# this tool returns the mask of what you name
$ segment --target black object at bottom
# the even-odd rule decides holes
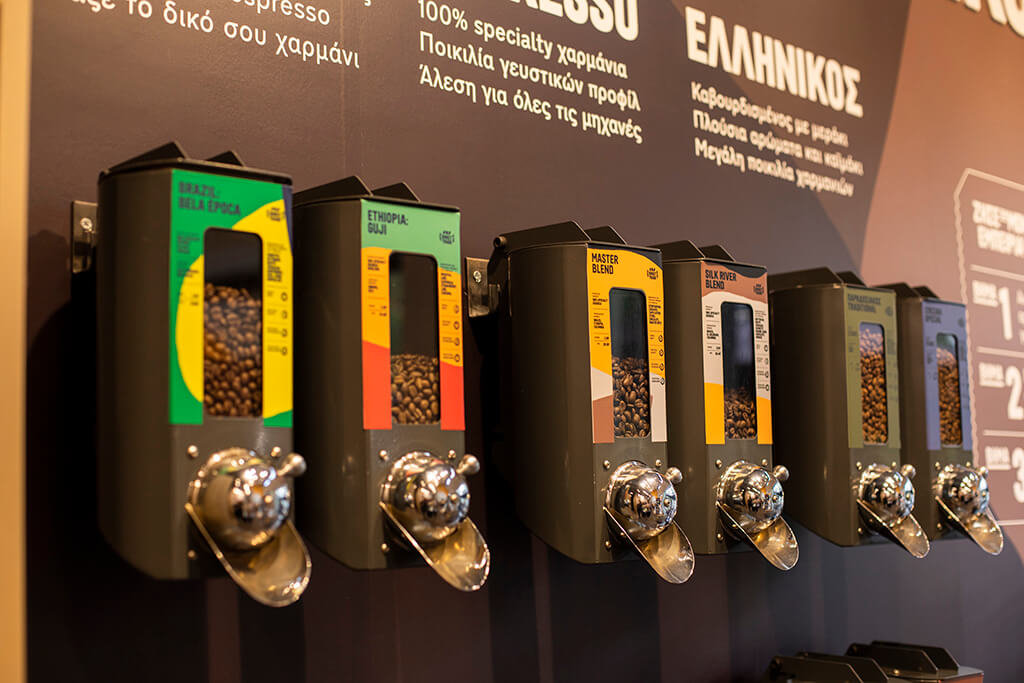
[[[886,683],[898,681],[915,681],[933,683],[958,680],[963,683],[982,683],[984,673],[979,669],[960,666],[945,648],[878,641],[873,641],[869,644],[852,643],[844,655],[801,652],[791,657],[775,656],[770,663],[763,681],[794,683]]]

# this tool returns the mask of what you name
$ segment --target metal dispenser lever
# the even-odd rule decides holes
[[[911,481],[917,471],[911,464],[905,464],[898,470],[885,465],[873,464],[864,470],[857,485],[857,502],[869,526],[902,546],[916,558],[924,558],[930,550],[930,544],[921,526],[912,514],[915,500],[915,490]]]
[[[1003,534],[989,507],[989,489],[987,480],[988,470],[984,467],[974,469],[957,464],[949,464],[940,472],[934,486],[934,495],[938,504],[954,527],[969,537],[986,552],[992,555],[1001,554],[1003,547]]]
[[[489,550],[481,533],[468,517],[470,494],[465,476],[479,472],[480,464],[475,456],[465,454],[456,466],[429,453],[417,451],[406,454],[393,465],[381,489],[380,507],[406,544],[420,554],[430,567],[453,587],[466,592],[478,590],[486,581],[490,566]]]
[[[739,461],[732,464],[723,474],[718,483],[716,503],[727,530],[737,538],[750,544],[778,569],[788,570],[795,566],[799,558],[799,548],[794,533],[781,515],[784,504],[784,492],[781,484],[789,478],[789,469],[780,465],[770,471],[764,467],[745,461]]]
[[[671,466],[664,475],[655,469],[633,459],[623,464],[614,471],[608,485],[604,510],[613,532],[627,540],[633,547],[664,580],[680,585],[689,579],[693,572],[694,556],[689,540],[674,520],[677,507],[677,496],[674,486],[682,482],[682,472]]]
[[[252,598],[268,606],[284,606],[295,602],[302,594],[310,578],[311,562],[308,551],[289,518],[292,505],[292,478],[305,472],[305,460],[297,454],[289,454],[278,463],[266,460],[243,448],[229,448],[213,454],[201,468],[190,485],[185,509],[208,546],[234,581]]]

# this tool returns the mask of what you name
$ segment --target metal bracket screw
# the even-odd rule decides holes
[[[71,207],[71,237],[70,241],[71,249],[71,261],[72,273],[78,274],[90,270],[92,266],[98,240],[97,205],[91,202],[73,201]]]

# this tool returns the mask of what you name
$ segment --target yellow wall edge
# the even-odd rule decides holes
[[[25,407],[28,177],[29,101],[31,61],[31,0],[0,0],[0,253],[4,254],[5,266],[0,269],[0,320],[4,321],[5,332],[0,338],[0,431],[4,439],[6,478],[17,484],[0,496],[0,620],[0,682],[23,683],[27,680],[26,659],[25,459]]]

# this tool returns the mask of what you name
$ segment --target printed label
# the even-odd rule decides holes
[[[768,297],[766,271],[761,268],[731,264],[704,262],[701,266],[702,304],[702,334],[704,349],[705,431],[707,444],[724,444],[726,436],[726,364],[753,363],[753,395],[749,398],[756,399],[756,436],[758,444],[772,444]],[[723,333],[723,306],[726,302],[749,305],[752,315],[753,358],[725,358]]]
[[[646,310],[646,343],[649,386],[649,429],[652,442],[664,442],[667,438],[665,379],[663,277],[660,255],[638,253],[625,248],[589,248],[587,254],[593,443],[614,443],[616,436],[616,427],[612,353],[613,339],[611,293],[613,289],[634,290],[643,294]]]
[[[361,200],[362,346],[363,428],[369,430],[388,430],[392,428],[391,389],[391,358],[390,255],[395,252],[432,256],[437,264],[437,276],[440,392],[440,429],[459,431],[465,430],[463,387],[463,355],[461,274],[460,216],[457,212],[367,200]]]
[[[169,421],[173,424],[203,424],[204,415],[204,234],[211,227],[257,234],[262,241],[262,416],[266,426],[291,428],[293,403],[291,188],[280,184],[192,171],[174,170],[172,174],[169,259],[170,369]]]
[[[960,431],[963,440],[960,444],[946,443],[968,451],[972,450],[972,443],[968,373],[968,355],[965,308],[961,303],[926,301],[922,303],[925,390],[926,438],[928,450],[939,450],[943,445],[940,405],[940,384],[939,341],[942,336],[955,340],[956,374],[959,381]],[[950,353],[949,348],[942,348],[942,353]]]
[[[898,377],[898,340],[895,316],[896,295],[893,291],[853,287],[845,287],[845,302],[847,377],[847,399],[849,434],[849,448],[858,448],[868,445],[876,445],[900,448],[899,386]],[[862,400],[862,335],[873,334],[876,329],[880,337],[881,353],[884,360],[884,390],[886,398],[883,406],[877,406],[879,412],[884,415],[884,440],[876,442],[867,442],[864,437],[865,410]]]

